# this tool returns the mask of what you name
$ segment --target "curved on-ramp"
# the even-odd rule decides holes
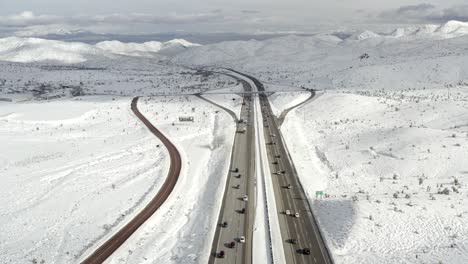
[[[278,122],[278,126],[281,126],[283,123],[285,119],[287,114],[292,110],[297,108],[305,104],[310,101],[315,97],[316,93],[314,90],[308,90],[311,94],[307,99],[300,103],[286,109],[282,111],[277,120]]]
[[[167,149],[170,155],[170,168],[166,179],[156,196],[152,199],[148,205],[123,227],[82,262],[82,264],[93,264],[102,263],[124,243],[141,225],[153,215],[166,200],[174,188],[179,178],[181,167],[181,157],[176,147],[155,127],[151,123],[137,108],[137,104],[139,97],[135,97],[132,101],[131,108],[134,113],[147,127],[154,135],[160,139]]]
[[[210,100],[203,96],[199,93],[200,94],[195,94],[195,96],[211,104],[215,105],[215,106],[220,108],[227,112],[233,119],[237,124],[239,120],[236,113],[230,109],[227,108],[221,105],[214,102],[215,101]]]

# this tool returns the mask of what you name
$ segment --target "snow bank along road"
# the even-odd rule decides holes
[[[332,259],[323,238],[309,204],[301,183],[298,179],[296,170],[285,145],[280,131],[278,127],[278,121],[274,116],[266,94],[260,94],[260,100],[265,127],[265,139],[268,145],[268,157],[270,161],[270,170],[274,172],[272,175],[277,207],[278,212],[283,212],[279,217],[282,238],[285,243],[283,243],[286,258],[289,263],[333,263]],[[253,77],[239,72],[233,71],[248,78],[253,81],[259,91],[264,91],[263,84]],[[303,251],[304,247],[310,249],[310,255],[305,255]],[[292,215],[285,215],[286,210],[290,211]],[[294,217],[294,213],[299,213],[299,217]],[[291,188],[287,188],[290,184]]]
[[[234,113],[234,118],[237,122],[237,132],[234,141],[229,172],[226,184],[223,201],[219,216],[218,224],[213,241],[212,252],[209,263],[252,263],[252,245],[253,221],[255,206],[254,174],[255,170],[255,165],[252,161],[255,151],[255,146],[253,143],[253,119],[251,116],[252,103],[251,96],[246,95],[243,100],[243,104],[240,116],[240,120],[245,122],[240,122]],[[247,83],[243,83],[244,90],[250,90],[251,88]],[[218,258],[218,255],[221,250],[225,252],[224,258]],[[224,109],[229,113],[233,112],[213,102],[207,101]],[[245,243],[238,243],[241,236],[245,236]],[[248,198],[247,202],[243,200],[245,194]],[[234,241],[234,248],[229,244]],[[227,222],[227,227],[221,224]]]
[[[307,99],[300,103],[286,109],[280,114],[277,120],[278,126],[281,126],[283,123],[285,119],[287,114],[292,110],[301,106],[313,99],[315,97],[316,93],[314,90],[308,90],[312,94]]]
[[[177,182],[181,168],[181,160],[179,152],[173,144],[155,127],[141,114],[137,107],[138,97],[135,97],[132,101],[131,108],[134,113],[148,128],[156,137],[158,137],[168,150],[171,162],[167,178],[156,195],[146,207],[131,220],[126,225],[103,244],[82,262],[83,264],[102,263],[128,239],[166,200],[172,191]]]

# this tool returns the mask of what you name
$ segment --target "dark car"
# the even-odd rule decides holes
[[[297,239],[293,238],[292,238],[288,241],[292,244],[297,244]]]
[[[239,170],[240,169],[236,168],[235,167],[234,172],[238,173],[236,172],[239,172]]]
[[[306,255],[310,255],[311,253],[310,249],[308,248],[304,248],[302,251],[302,253]]]
[[[225,257],[225,253],[222,249],[218,254],[219,259],[220,258],[224,258]]]
[[[222,225],[225,229],[228,225],[228,224],[226,221],[222,223]]]
[[[246,210],[245,208],[242,208],[240,212],[243,214],[247,211]]]
[[[234,242],[236,241],[231,241],[229,246],[231,247],[229,248],[235,248],[236,243]]]

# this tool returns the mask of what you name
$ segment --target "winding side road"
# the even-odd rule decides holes
[[[139,227],[153,215],[166,200],[174,188],[179,178],[181,167],[181,157],[176,147],[155,127],[151,123],[137,108],[137,104],[139,97],[135,97],[132,101],[131,108],[134,113],[147,127],[156,137],[158,137],[168,150],[171,162],[167,178],[156,195],[145,208],[109,239],[105,242],[82,262],[84,264],[93,264],[102,263],[124,243]]]

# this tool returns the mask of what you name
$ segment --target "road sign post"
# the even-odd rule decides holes
[[[323,191],[316,191],[316,199],[321,198],[322,198],[324,194]]]

